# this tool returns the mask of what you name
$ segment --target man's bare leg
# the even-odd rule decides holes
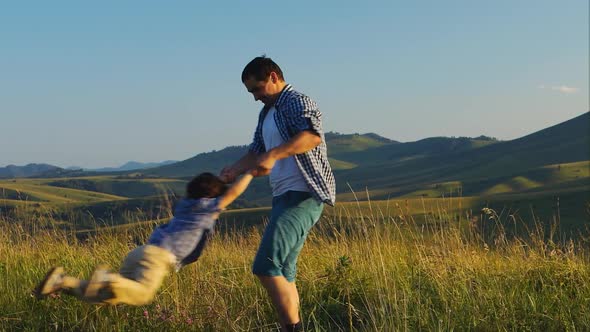
[[[300,322],[299,309],[299,297],[295,282],[289,282],[285,277],[281,276],[272,277],[268,276],[257,276],[267,291],[279,316],[282,330],[285,331],[285,326],[288,324],[295,324]]]

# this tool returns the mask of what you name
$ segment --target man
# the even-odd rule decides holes
[[[286,82],[279,66],[269,58],[263,56],[253,59],[242,71],[242,82],[257,102],[261,101],[264,105],[260,113],[253,141],[249,147],[249,152],[232,165],[224,168],[221,173],[221,178],[229,182],[233,181],[237,176],[250,169],[255,168],[258,174],[269,175],[273,196],[271,218],[265,230],[253,264],[253,271],[267,291],[278,313],[283,331],[296,331],[303,330],[299,315],[299,297],[295,282],[297,259],[310,229],[320,218],[324,203],[333,205],[335,201],[335,181],[327,156],[327,150],[321,123],[321,115],[315,102],[308,97],[296,91]]]

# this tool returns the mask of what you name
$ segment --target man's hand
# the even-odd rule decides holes
[[[232,183],[236,181],[237,177],[244,173],[249,169],[256,167],[257,155],[249,150],[246,154],[241,157],[238,161],[233,164],[229,166],[224,167],[220,173],[219,178],[226,183]]]
[[[255,177],[259,177],[269,175],[271,170],[266,169],[262,168],[256,168],[249,171],[250,174]]]
[[[233,183],[239,175],[238,171],[235,168],[231,166],[226,166],[228,167],[223,168],[219,176],[220,179],[226,183]]]

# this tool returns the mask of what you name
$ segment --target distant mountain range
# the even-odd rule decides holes
[[[110,167],[94,169],[84,169],[82,170],[93,172],[112,172],[129,171],[138,170],[156,167],[163,166],[179,162],[174,160],[167,160],[160,162],[151,162],[145,163],[133,161],[130,161],[119,167]]]
[[[63,168],[47,164],[38,164],[32,163],[24,166],[9,165],[5,167],[0,167],[0,178],[10,178],[27,177],[46,173],[51,172],[57,172]]]

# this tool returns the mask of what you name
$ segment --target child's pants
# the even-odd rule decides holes
[[[126,257],[123,262],[119,273],[108,273],[105,281],[103,281],[95,295],[85,295],[89,281],[83,280],[68,276],[64,277],[62,289],[68,293],[88,302],[96,303],[142,305],[149,304],[153,299],[156,292],[160,287],[164,278],[168,274],[176,260],[175,256],[169,251],[160,247],[151,245],[143,245],[131,251]]]

